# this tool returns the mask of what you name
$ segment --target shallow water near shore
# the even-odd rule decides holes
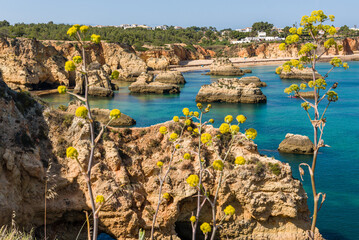
[[[325,239],[357,239],[359,235],[359,176],[359,62],[349,62],[350,69],[346,71],[342,69],[336,69],[329,75],[328,86],[335,82],[340,82],[336,91],[339,96],[339,101],[331,104],[326,114],[327,120],[324,136],[325,143],[332,147],[321,149],[316,169],[317,191],[327,193],[326,201],[319,213],[317,226]],[[245,76],[257,76],[268,85],[261,89],[269,101],[265,104],[242,104],[212,103],[213,108],[206,117],[215,119],[214,127],[218,127],[223,121],[224,116],[243,114],[247,117],[247,122],[243,124],[242,129],[252,127],[258,130],[258,136],[255,141],[258,145],[259,152],[290,164],[295,178],[299,178],[298,165],[302,162],[311,163],[311,156],[305,155],[282,154],[277,151],[277,147],[287,133],[293,133],[307,135],[313,140],[313,129],[304,110],[300,106],[301,100],[289,97],[282,91],[293,83],[300,83],[300,81],[292,80],[282,80],[273,72],[277,66],[258,66],[249,68],[254,72]],[[91,105],[95,107],[112,109],[117,108],[137,121],[136,127],[148,126],[170,120],[175,115],[181,115],[182,108],[187,107],[196,110],[195,98],[202,84],[210,84],[216,78],[207,75],[203,75],[203,71],[183,73],[187,83],[181,87],[181,94],[165,95],[130,95],[127,87],[129,83],[124,83],[112,98],[91,98]],[[54,94],[41,97],[56,106],[67,103],[73,98],[67,95]],[[308,206],[312,209],[312,199],[309,174],[306,169],[303,185],[308,194]],[[321,63],[317,66],[320,74],[324,75],[331,66],[327,63]],[[327,103],[323,101],[323,106]]]

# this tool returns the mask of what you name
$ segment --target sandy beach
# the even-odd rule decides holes
[[[286,58],[264,59],[260,59],[256,57],[251,58],[229,58],[234,64],[235,66],[244,67],[254,66],[269,65],[280,65],[287,61],[297,58]],[[202,60],[195,60],[181,61],[179,65],[171,65],[169,69],[183,72],[194,71],[205,70],[209,70],[209,66],[214,61],[211,59],[204,59]],[[359,54],[355,54],[351,55],[328,55],[322,57],[321,62],[328,62],[334,57],[338,57],[345,61],[359,61]]]

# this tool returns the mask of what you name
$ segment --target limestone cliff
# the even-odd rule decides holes
[[[43,107],[26,94],[13,92],[0,80],[0,162],[0,225],[10,224],[12,211],[16,212],[16,222],[22,227],[36,227],[37,238],[41,238],[44,213],[44,198],[45,176],[49,177],[47,187],[57,193],[54,199],[47,201],[48,238],[74,239],[85,219],[84,210],[89,210],[90,203],[87,194],[85,179],[74,160],[65,158],[64,151],[68,146],[75,146],[79,151],[79,161],[85,164],[89,151],[89,127],[84,120],[62,112]],[[171,132],[177,128],[173,121],[149,127],[127,129],[111,128],[102,139],[95,153],[95,162],[92,180],[94,194],[107,196],[114,192],[118,193],[109,204],[100,211],[100,232],[105,232],[119,239],[138,239],[138,229],[143,228],[148,235],[158,194],[158,187],[156,162],[161,159],[166,167],[171,145],[165,136],[158,133],[159,127],[165,124]],[[259,155],[255,144],[247,139],[234,144],[231,158],[240,154],[247,159],[247,164],[237,168],[226,165],[228,173],[220,194],[218,212],[222,211],[224,206],[230,204],[237,209],[233,220],[225,221],[217,239],[307,239],[306,231],[310,228],[310,215],[307,205],[307,197],[299,180],[293,179],[290,166],[268,157]],[[181,159],[186,149],[192,149],[199,137],[192,137],[186,132],[186,140],[181,143],[182,147],[175,156],[173,168],[164,186],[164,191],[171,193],[171,200],[161,205],[158,218],[157,239],[186,239],[187,234],[191,231],[188,219],[195,207],[195,190],[187,185],[185,179],[198,168],[194,161]],[[213,151],[205,146],[206,164],[210,165],[215,158]],[[205,205],[200,221],[210,221],[210,212]],[[214,135],[219,131],[209,126],[205,131]],[[209,189],[213,189],[216,182],[206,181]],[[279,170],[274,172],[269,167],[277,164]],[[86,239],[85,232],[81,239]],[[99,130],[98,123],[95,131]]]
[[[145,61],[148,62],[149,59],[154,58],[166,58],[171,65],[178,65],[180,61],[189,60],[207,59],[215,57],[216,53],[214,51],[206,49],[198,45],[194,45],[190,48],[185,45],[187,44],[170,44],[165,47],[159,47],[153,48],[149,50],[141,52],[137,52],[138,56]]]
[[[222,55],[228,57],[241,57],[246,58],[255,57],[260,59],[281,58],[294,58],[298,57],[298,50],[299,46],[294,45],[290,47],[285,51],[282,51],[278,49],[280,43],[254,43],[246,46],[236,45],[229,46],[224,48]],[[350,55],[359,50],[359,38],[346,38],[342,40],[337,40],[338,45],[343,45],[343,50],[339,52],[333,48],[329,49],[328,54],[325,55],[338,55],[336,54],[345,55]]]
[[[6,38],[0,38],[0,71],[2,72],[4,81],[12,88],[28,89],[26,90],[53,88],[61,84],[68,86],[75,86],[79,78],[74,72],[67,73],[64,68],[65,62],[80,54],[77,46],[75,42],[45,41],[38,41],[34,39],[18,38],[14,39]],[[127,81],[135,81],[140,74],[147,71],[147,64],[137,56],[132,48],[119,44],[102,42],[99,44],[89,44],[87,47],[87,63],[98,62],[101,66],[106,65],[109,67],[109,73],[114,70],[118,70],[120,74],[120,80]],[[101,80],[101,84],[95,87],[103,87],[109,84],[104,84]],[[106,87],[111,93],[111,87]]]

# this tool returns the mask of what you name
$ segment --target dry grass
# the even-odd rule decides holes
[[[32,231],[29,233],[22,232],[15,228],[9,228],[6,226],[2,226],[0,229],[0,240],[32,240],[36,239],[32,237]]]

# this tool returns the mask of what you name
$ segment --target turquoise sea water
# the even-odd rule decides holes
[[[331,83],[336,81],[340,83],[336,90],[339,95],[339,101],[331,105],[327,113],[327,122],[324,137],[325,143],[332,147],[321,149],[316,170],[317,191],[327,193],[327,198],[319,214],[317,227],[326,239],[358,239],[359,233],[359,107],[359,62],[350,62],[350,69],[346,71],[339,69],[331,73],[327,81]],[[208,114],[208,118],[214,118],[216,128],[223,121],[223,117],[228,114],[236,115],[243,114],[247,117],[247,121],[244,125],[245,128],[253,127],[258,130],[258,136],[256,140],[260,152],[290,164],[295,178],[299,178],[298,164],[302,162],[310,163],[311,156],[287,154],[280,154],[276,149],[287,133],[294,133],[307,135],[313,140],[312,129],[304,110],[300,108],[301,100],[287,97],[283,90],[291,84],[301,82],[294,80],[281,80],[274,72],[276,66],[250,67],[254,72],[246,76],[254,75],[266,82],[268,86],[262,89],[268,100],[267,104],[241,104],[213,103],[212,111]],[[113,98],[93,98],[92,106],[111,109],[117,108],[137,121],[137,126],[147,126],[169,120],[175,115],[180,115],[183,107],[196,108],[195,97],[201,85],[209,83],[216,78],[205,75],[203,71],[184,73],[187,84],[181,87],[181,94],[160,96],[156,95],[130,95],[125,82]],[[48,101],[55,105],[64,104],[70,100],[69,95],[55,95],[43,96]],[[312,199],[309,175],[307,171],[303,183],[309,197],[308,202],[310,209],[312,209]],[[319,72],[324,75],[329,68],[329,64],[323,63],[318,66]]]

